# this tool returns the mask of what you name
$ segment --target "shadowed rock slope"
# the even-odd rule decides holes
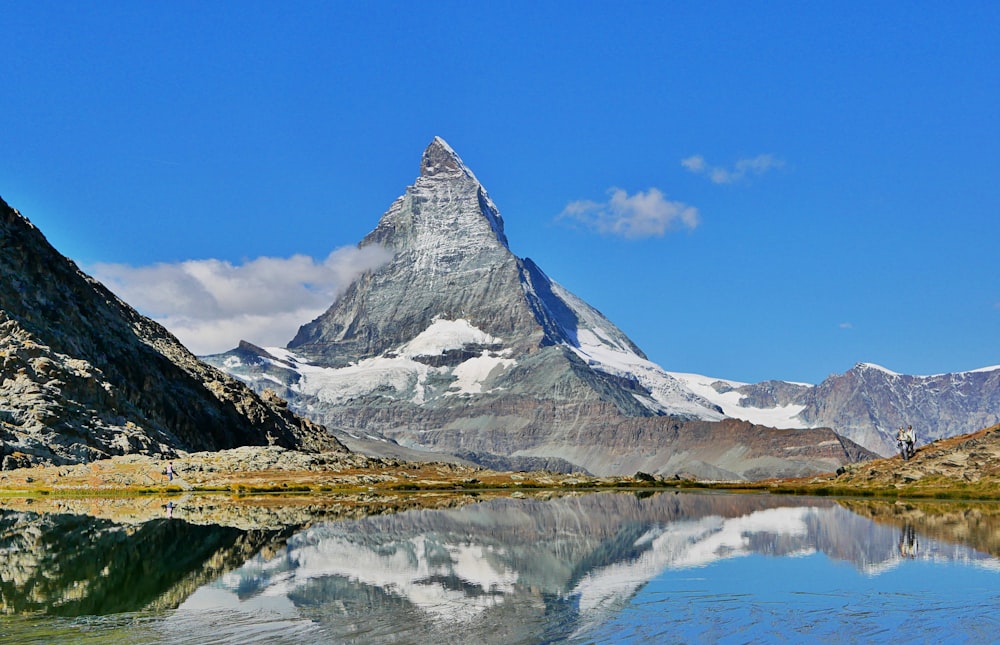
[[[233,378],[198,360],[161,326],[138,313],[56,251],[27,219],[0,199],[0,454],[4,470],[36,463],[74,464],[126,453],[172,456],[177,450],[192,451],[274,444],[290,448],[347,450],[320,426],[289,413],[283,402],[272,395],[258,395]]]

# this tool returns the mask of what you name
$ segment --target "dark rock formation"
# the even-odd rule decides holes
[[[5,463],[78,463],[118,454],[134,453],[172,455],[178,450],[191,451],[271,444],[308,449],[345,449],[320,426],[295,416],[277,398],[263,399],[238,381],[197,359],[161,326],[138,313],[56,251],[27,219],[0,199],[0,455]]]

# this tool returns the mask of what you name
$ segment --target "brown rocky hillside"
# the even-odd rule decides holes
[[[908,461],[904,461],[898,456],[849,465],[838,471],[837,477],[817,478],[792,487],[800,490],[852,494],[890,494],[919,497],[1000,498],[1000,424],[970,434],[942,439],[918,448],[915,456]],[[785,484],[774,487],[781,489]]]

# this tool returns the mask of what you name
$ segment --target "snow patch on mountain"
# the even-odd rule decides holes
[[[576,333],[578,345],[571,345],[571,349],[593,369],[615,376],[634,379],[644,388],[648,390],[651,398],[637,396],[634,397],[653,412],[712,420],[721,420],[725,416],[713,407],[712,402],[692,391],[656,364],[617,343],[610,333],[599,327],[591,329],[578,329]]]
[[[882,366],[877,364],[864,362],[856,364],[856,369],[868,369],[878,371],[890,376],[900,376],[900,374]]]
[[[564,335],[571,350],[593,369],[613,376],[634,381],[649,392],[649,396],[633,394],[634,398],[654,413],[709,420],[720,420],[725,417],[712,403],[691,391],[656,364],[644,357],[623,332],[616,327],[605,316],[556,282],[550,280],[552,294],[559,299],[570,309],[575,317],[573,324],[563,319]]]
[[[449,371],[454,380],[441,395],[484,394],[484,382],[498,370],[505,370],[515,365],[516,360],[504,357],[508,350],[493,351],[486,349],[453,367],[429,365],[416,359],[443,355],[447,352],[469,347],[500,346],[502,340],[480,330],[464,319],[448,320],[437,318],[429,327],[407,343],[380,356],[361,360],[340,368],[325,367],[314,364],[286,348],[272,347],[263,348],[267,355],[260,357],[263,362],[279,368],[292,368],[300,378],[289,387],[292,391],[315,398],[321,403],[336,404],[377,393],[395,398],[406,398],[414,404],[423,404],[433,395],[428,389],[428,381],[432,376],[447,378]],[[242,364],[238,357],[230,356],[225,359],[227,369],[234,370]],[[256,378],[278,381],[265,372]]]
[[[439,317],[434,319],[431,325],[412,340],[401,347],[399,354],[406,357],[423,356],[434,356],[453,349],[460,349],[470,344],[489,345],[497,344],[503,341],[476,328],[467,320],[461,319],[448,321]]]
[[[967,371],[969,373],[978,373],[987,372],[1000,371],[1000,365],[993,365],[995,366],[986,367]]]
[[[740,382],[714,378],[696,374],[673,372],[668,373],[691,391],[721,408],[725,416],[744,420],[755,424],[778,428],[801,429],[811,427],[797,416],[805,409],[806,405],[791,405],[768,408],[746,407],[740,404],[744,396],[737,389],[748,384]]]
[[[699,395],[666,372],[658,365],[614,343],[604,330],[597,328],[592,330],[582,329],[577,331],[578,344],[570,348],[592,368],[615,376],[634,379],[650,393],[650,398],[635,396],[638,401],[654,412],[712,420],[721,420],[725,416],[714,408],[711,401]]]
[[[480,356],[468,359],[453,369],[452,375],[457,378],[452,388],[458,387],[457,391],[450,389],[444,394],[448,395],[461,394],[478,394],[483,393],[483,384],[497,368],[505,370],[516,364],[516,360],[491,355],[485,349]]]

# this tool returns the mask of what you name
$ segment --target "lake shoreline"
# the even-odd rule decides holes
[[[899,456],[850,464],[836,472],[805,477],[751,481],[704,481],[639,473],[629,476],[597,477],[585,473],[523,472],[500,472],[464,464],[445,462],[419,462],[341,452],[303,452],[272,446],[244,447],[213,452],[181,453],[173,460],[132,454],[77,465],[39,466],[0,471],[0,498],[33,496],[76,497],[115,497],[137,495],[229,494],[234,495],[307,495],[385,493],[498,493],[507,495],[537,490],[585,491],[693,489],[794,495],[1000,501],[1000,425],[976,433],[939,441],[920,448],[915,456],[905,463]],[[167,475],[169,463],[175,476]]]

